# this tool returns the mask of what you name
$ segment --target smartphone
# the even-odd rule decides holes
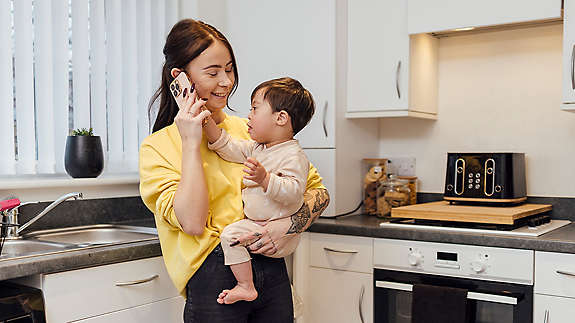
[[[180,72],[176,78],[170,83],[170,90],[179,107],[183,107],[183,101],[190,95],[193,90],[189,79],[185,72]]]

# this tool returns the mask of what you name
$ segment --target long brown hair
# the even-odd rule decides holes
[[[149,118],[151,115],[152,107],[155,101],[159,98],[160,104],[157,117],[154,124],[152,131],[155,132],[173,123],[175,117],[179,109],[175,100],[171,95],[169,89],[169,85],[173,78],[171,75],[172,68],[178,68],[182,69],[192,60],[198,56],[216,40],[221,41],[229,51],[232,61],[233,67],[233,71],[235,79],[230,96],[234,93],[238,85],[238,75],[236,62],[231,45],[222,33],[212,26],[204,22],[191,19],[184,19],[175,24],[168,35],[163,50],[165,60],[162,70],[162,75],[161,84],[152,97],[149,104],[148,111]]]

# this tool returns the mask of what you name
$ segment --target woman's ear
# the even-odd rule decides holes
[[[172,68],[170,72],[171,76],[174,78],[175,78],[180,74],[181,70],[177,68]]]
[[[288,113],[284,110],[282,110],[278,112],[276,119],[276,124],[283,126],[289,123],[290,123],[290,117]]]

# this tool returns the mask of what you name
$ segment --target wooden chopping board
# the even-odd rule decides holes
[[[515,220],[532,215],[546,212],[552,210],[552,205],[548,204],[523,204],[515,206],[502,207],[492,206],[450,205],[448,201],[439,201],[427,203],[417,204],[395,208],[392,209],[391,216],[395,217],[419,219],[445,221],[469,222],[480,223],[503,224],[514,224]]]

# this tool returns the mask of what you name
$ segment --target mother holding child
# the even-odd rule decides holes
[[[294,136],[308,123],[315,111],[311,94],[296,80],[285,78],[265,81],[253,90],[248,120],[228,115],[223,111],[238,83],[237,66],[230,43],[216,28],[199,21],[187,19],[175,24],[167,37],[163,52],[165,57],[161,85],[152,99],[152,103],[159,99],[160,104],[152,135],[145,139],[140,150],[140,190],[143,201],[154,215],[166,267],[176,287],[186,298],[183,322],[293,322],[292,294],[284,257],[293,252],[299,241],[299,236],[328,205],[329,196],[316,169],[310,164]],[[183,72],[192,87],[183,89],[178,105],[170,90],[170,83]]]

